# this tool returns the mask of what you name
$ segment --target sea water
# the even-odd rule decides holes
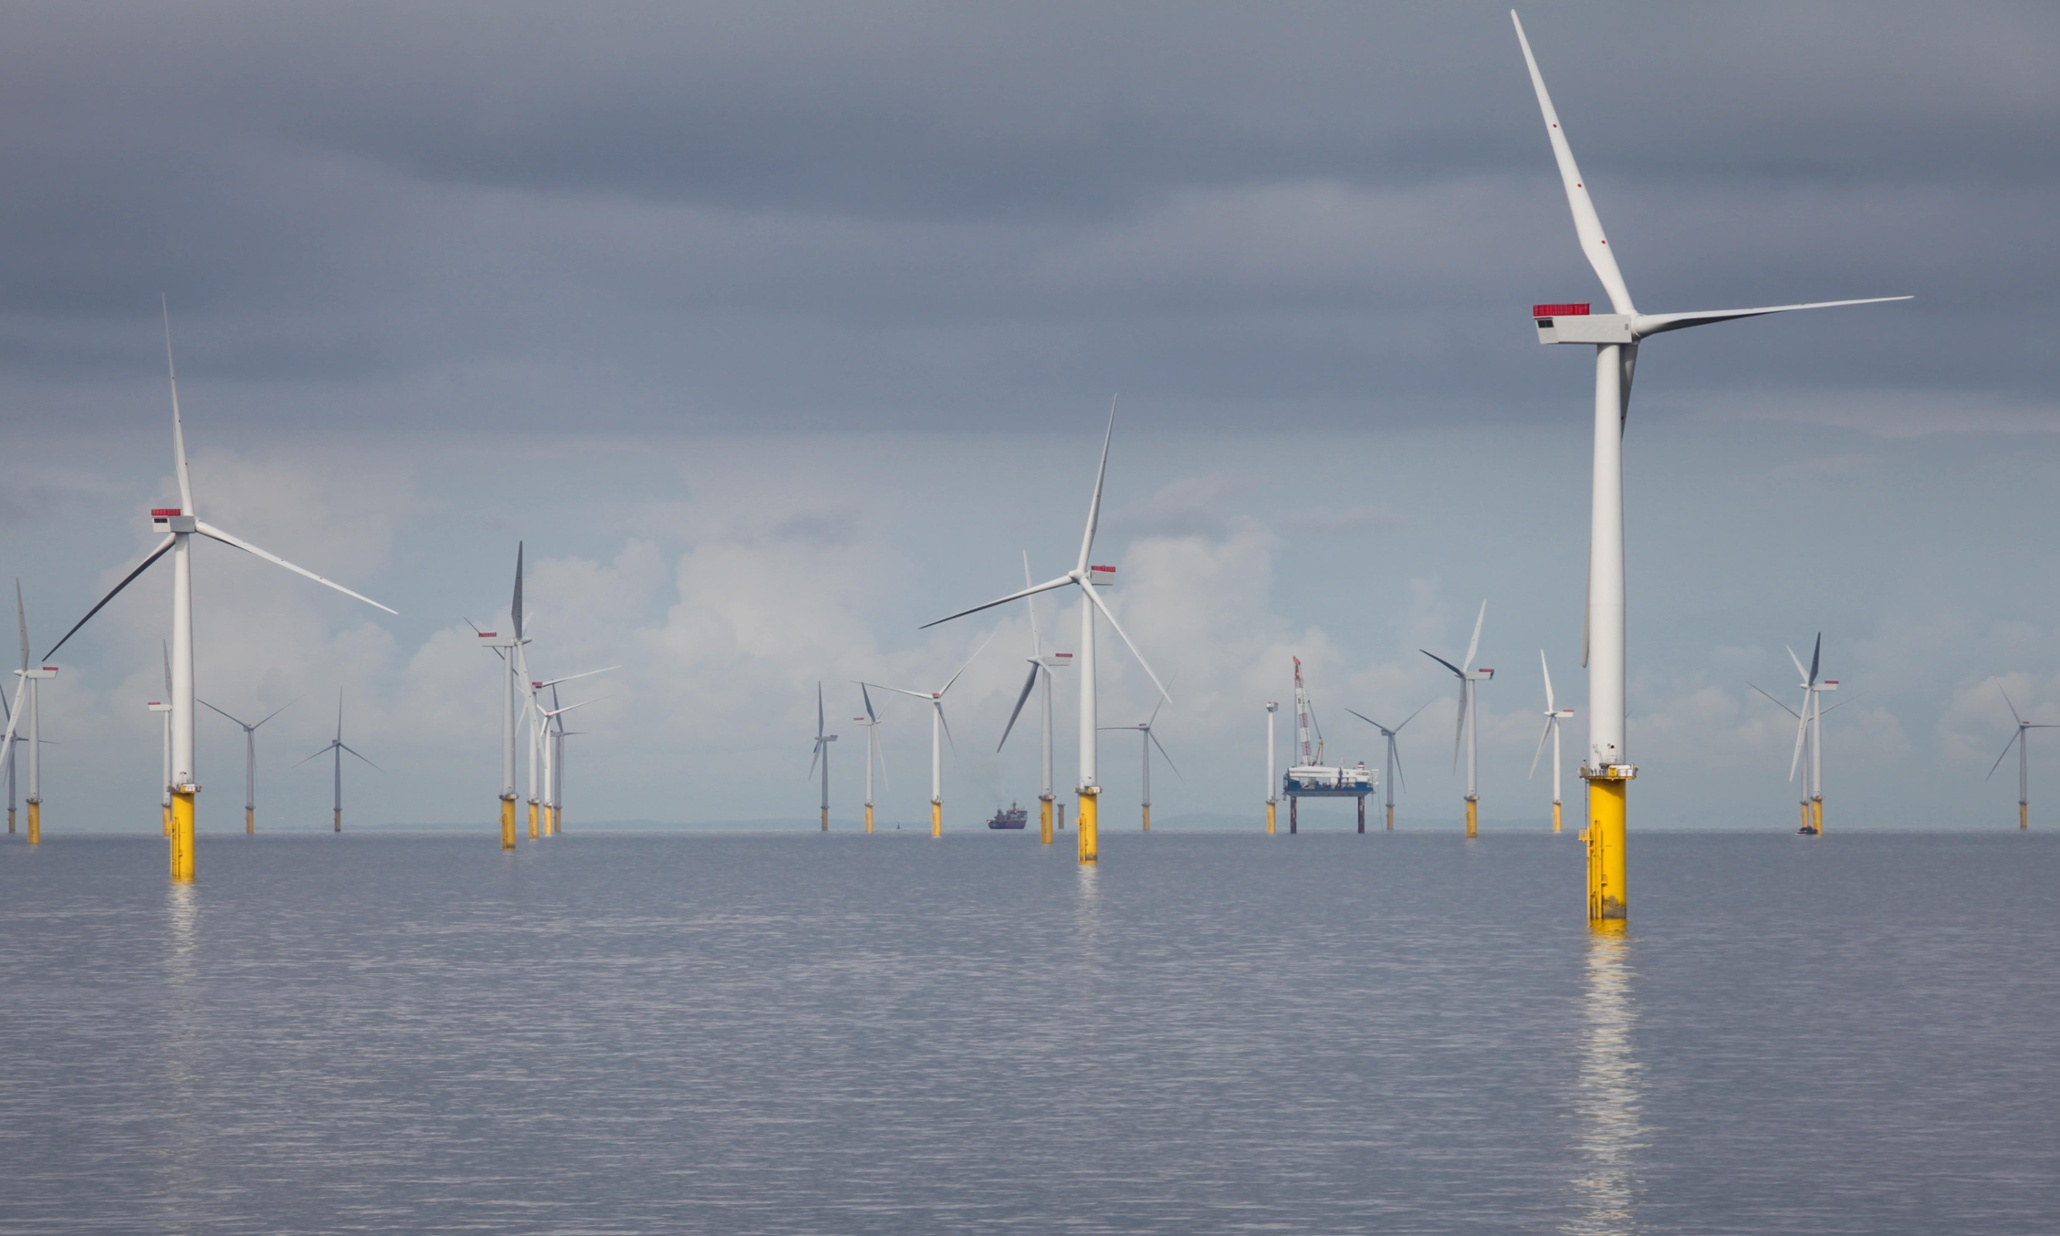
[[[2060,1224],[2060,841],[2033,835],[1633,835],[1631,930],[1598,937],[1582,921],[1582,850],[1572,835],[1105,835],[1098,870],[1028,834],[566,835],[503,854],[489,828],[474,836],[204,836],[195,886],[169,887],[160,839],[72,838],[0,846],[0,1231],[11,1232],[1738,1232],[2055,1232]]]

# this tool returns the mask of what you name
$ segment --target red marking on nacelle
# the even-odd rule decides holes
[[[1582,303],[1578,304],[1568,303],[1566,304],[1534,304],[1532,314],[1533,318],[1546,318],[1564,316],[1589,316],[1591,311],[1589,304]]]
[[[497,637],[497,632],[491,631],[480,631],[478,637],[484,639]]]
[[[58,673],[58,667],[52,666],[43,666],[43,671],[50,673]]]
[[[1054,657],[1058,659],[1072,659],[1074,654],[1066,652],[1053,653]]]
[[[533,681],[532,684],[533,689],[541,689],[544,684],[540,681]]]
[[[1090,571],[1110,573],[1112,574],[1116,572],[1116,567],[1108,565],[1091,565]]]
[[[181,509],[175,508],[154,508],[150,513],[153,518],[164,518],[180,516],[184,513]]]

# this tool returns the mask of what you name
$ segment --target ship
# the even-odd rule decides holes
[[[987,823],[987,828],[999,830],[1021,830],[1026,828],[1027,818],[1027,811],[1012,803],[1008,809],[998,809],[995,815]]]

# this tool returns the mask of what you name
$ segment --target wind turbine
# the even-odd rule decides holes
[[[1162,697],[1146,722],[1131,726],[1102,727],[1107,730],[1126,730],[1140,733],[1142,752],[1142,797],[1141,801],[1142,817],[1142,831],[1149,833],[1151,820],[1150,767],[1151,749],[1156,746],[1170,768],[1179,776],[1177,767],[1156,737],[1153,728],[1157,716],[1165,701]]]
[[[347,752],[376,769],[378,766],[343,742],[342,737],[343,709],[343,693],[340,688],[336,736],[331,742],[299,763],[303,765],[325,754],[332,754],[334,759],[334,776],[333,827],[335,832],[341,833],[342,802],[341,777],[341,754]]]
[[[25,710],[27,715],[28,768],[27,823],[26,840],[29,845],[40,845],[40,747],[40,681],[56,677],[57,667],[46,665],[31,667],[23,596],[19,579],[16,580],[21,653],[21,665],[15,672],[18,680],[13,708],[9,709],[7,728],[0,742],[10,753],[10,765],[18,725]]]
[[[1593,345],[1596,353],[1590,553],[1584,625],[1584,663],[1589,671],[1590,709],[1589,751],[1580,774],[1589,782],[1588,918],[1593,923],[1627,918],[1625,835],[1627,782],[1637,775],[1627,750],[1625,732],[1625,590],[1621,444],[1639,341],[1653,334],[1734,319],[1809,309],[1909,299],[1896,297],[1652,315],[1636,311],[1519,20],[1511,14],[1566,193],[1581,249],[1609,296],[1613,313],[1591,316],[1587,305],[1533,305],[1533,316],[1541,343]]]
[[[1395,727],[1387,727],[1367,716],[1350,709],[1345,711],[1378,729],[1384,737],[1386,749],[1384,779],[1386,786],[1385,804],[1386,812],[1386,831],[1394,831],[1394,787],[1401,774],[1401,766],[1397,738],[1402,729],[1428,706],[1431,701],[1427,701]]]
[[[820,831],[827,832],[829,823],[828,750],[828,744],[837,740],[837,735],[827,733],[821,682],[818,682],[818,726],[814,742],[810,773],[816,773],[818,763],[821,771],[820,820]]]
[[[1804,770],[1800,834],[1817,836],[1822,832],[1821,735],[1821,717],[1826,710],[1821,705],[1820,694],[1838,689],[1838,680],[1820,680],[1821,632],[1817,638],[1810,665],[1806,670],[1792,648],[1787,649],[1801,680],[1799,687],[1804,693],[1800,710],[1790,707],[1755,684],[1747,684],[1799,721],[1789,779],[1793,782],[1799,768]],[[1806,749],[1810,754],[1809,764],[1802,764]]]
[[[942,687],[930,692],[919,691],[861,682],[862,690],[871,686],[879,686],[884,690],[926,700],[933,706],[932,740],[931,815],[933,837],[942,835],[941,765],[943,740],[950,735],[943,711],[943,697],[992,640],[991,635]]]
[[[517,677],[521,671],[516,653],[523,643],[523,565],[524,543],[518,540],[518,553],[510,611],[511,633],[505,636],[496,631],[475,630],[482,646],[493,649],[504,661],[504,701],[502,735],[502,787],[500,795],[501,848],[508,851],[516,848],[515,804],[516,800],[516,721],[515,700]]]
[[[1550,739],[1554,755],[1553,774],[1553,810],[1552,814],[1553,832],[1561,832],[1562,818],[1560,723],[1576,714],[1574,709],[1556,709],[1554,693],[1544,652],[1541,648],[1541,670],[1543,674],[1546,703],[1544,712],[1545,724],[1530,772],[1527,776],[1534,776],[1547,739]]]
[[[1097,762],[1098,727],[1094,612],[1099,610],[1165,698],[1166,690],[1094,589],[1114,582],[1115,567],[1089,564],[1097,528],[1116,411],[1114,399],[1076,567],[1063,576],[923,625],[927,628],[1045,591],[1071,586],[1079,588],[1082,598],[1079,664],[1081,669],[1079,745],[1080,780],[1077,788],[1078,861],[1090,864],[1098,862],[1096,803],[1099,792]]]
[[[1277,701],[1269,701],[1265,706],[1267,717],[1267,737],[1266,760],[1267,775],[1266,830],[1268,835],[1276,835],[1276,812],[1279,788],[1276,768],[1277,744],[1275,723],[1279,705]]]
[[[243,729],[246,739],[246,835],[254,835],[254,775],[255,761],[254,734],[257,729],[284,711],[290,704],[282,706],[256,723],[246,723],[224,710],[204,700],[198,702],[230,720]]]
[[[562,761],[564,731],[562,715],[606,697],[584,700],[568,705],[559,705],[556,683],[562,679],[540,685],[550,689],[554,706],[549,709],[539,709],[543,727],[545,756],[543,797],[545,835],[556,835],[562,831],[562,802],[560,765]]]
[[[1032,639],[1032,654],[1027,659],[1030,669],[996,751],[1001,750],[1032,689],[1042,682],[1042,715],[1040,844],[1051,844],[1053,837],[1053,717],[1051,703],[1052,671],[1071,664],[1071,653],[1045,654],[1042,648],[1034,598],[1027,601]],[[1026,587],[1031,585],[1032,578],[1026,550],[1023,559]]]
[[[196,534],[236,548],[389,613],[397,612],[209,524],[197,517],[186,457],[167,311],[166,328],[168,371],[172,401],[174,464],[181,502],[176,508],[155,508],[151,514],[154,529],[165,538],[88,611],[45,656],[46,661],[117,594],[168,552],[173,561],[171,733],[172,737],[173,824],[169,873],[176,883],[194,879],[194,804],[199,789],[194,754],[194,644],[190,542]]]
[[[14,745],[11,740],[0,745],[0,752],[5,758],[5,775],[8,791],[8,835],[14,835],[17,829],[16,761],[14,755]],[[11,722],[13,711],[4,691],[0,691],[0,714],[4,714],[4,719]]]
[[[528,685],[522,716],[530,723],[529,770],[530,834],[532,839],[553,835],[558,831],[549,793],[550,761],[553,748],[549,732],[552,713],[542,708],[538,696],[545,689],[552,690],[555,703],[558,684],[612,671],[622,667],[617,665],[541,681],[527,680],[526,654],[519,644],[514,650],[518,668]],[[538,782],[540,764],[545,784],[540,794]]]
[[[883,749],[878,742],[877,732],[880,722],[870,701],[869,693],[861,683],[865,716],[853,718],[854,722],[865,728],[868,746],[865,785],[865,832],[869,834],[873,831],[874,801],[872,776],[874,761],[878,760],[881,775],[884,783],[887,775]]]
[[[2003,695],[2016,723],[2017,729],[1998,757],[1986,779],[1991,778],[2014,744],[2018,749],[2020,756],[2019,783],[2020,830],[2028,830],[2028,781],[2027,730],[2034,728],[2060,728],[2058,724],[2027,722],[2017,711],[2005,691],[1997,679],[1998,690]]]
[[[1462,665],[1456,665],[1425,650],[1419,650],[1455,674],[1460,684],[1457,723],[1455,735],[1454,766],[1456,770],[1463,745],[1466,765],[1466,837],[1477,837],[1477,731],[1474,699],[1477,682],[1492,680],[1495,671],[1491,668],[1473,669],[1473,660],[1477,653],[1485,615],[1486,600],[1484,600]]]

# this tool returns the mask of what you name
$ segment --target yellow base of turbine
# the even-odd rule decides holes
[[[1552,812],[1552,831],[1559,834],[1562,830],[1562,805],[1560,801],[1554,801]]]
[[[1591,925],[1627,920],[1626,807],[1628,777],[1608,774],[1586,776],[1588,781],[1588,826],[1581,835],[1587,844],[1587,893],[1588,919]]]
[[[1052,844],[1054,831],[1053,822],[1053,798],[1047,794],[1040,796],[1040,843],[1046,845]]]
[[[941,800],[931,800],[931,821],[933,837],[941,837],[942,827]]]
[[[38,845],[40,841],[40,799],[31,798],[27,802],[27,829],[26,840],[29,845]]]
[[[1079,790],[1077,810],[1078,861],[1083,864],[1098,864],[1098,830],[1097,807],[1098,787]]]
[[[1471,797],[1466,799],[1465,808],[1465,835],[1469,840],[1477,837],[1478,827],[1477,800]]]
[[[1386,825],[1386,831],[1394,832],[1394,809],[1391,803],[1385,807]]]
[[[1148,804],[1143,806],[1142,811],[1142,831],[1148,833],[1151,828],[1151,823],[1150,808]]]
[[[820,831],[827,832],[829,828],[829,810],[825,807],[821,809],[821,820]]]
[[[246,807],[246,831],[247,835],[254,835],[254,807]]]
[[[341,829],[342,811],[340,807],[333,809],[333,832],[340,833]]]
[[[865,806],[865,832],[870,835],[873,831],[874,817],[874,805],[868,802]]]
[[[1812,801],[1812,819],[1817,832],[1820,836],[1823,831],[1823,804],[1821,798]]]
[[[2028,830],[2028,804],[2024,803],[2020,803],[2020,830]],[[12,832],[12,813],[10,813],[10,832]]]
[[[539,806],[536,800],[532,799],[527,802],[527,816],[528,836],[530,840],[538,840],[540,835]]]
[[[172,833],[170,849],[170,877],[173,883],[191,883],[195,877],[195,800],[198,790],[198,786],[185,786],[174,789],[172,809]]]
[[[1276,835],[1277,831],[1276,812],[1276,802],[1269,800],[1266,804],[1266,835]]]
[[[516,829],[515,800],[511,795],[500,799],[501,849],[511,851],[516,848],[517,840]]]

